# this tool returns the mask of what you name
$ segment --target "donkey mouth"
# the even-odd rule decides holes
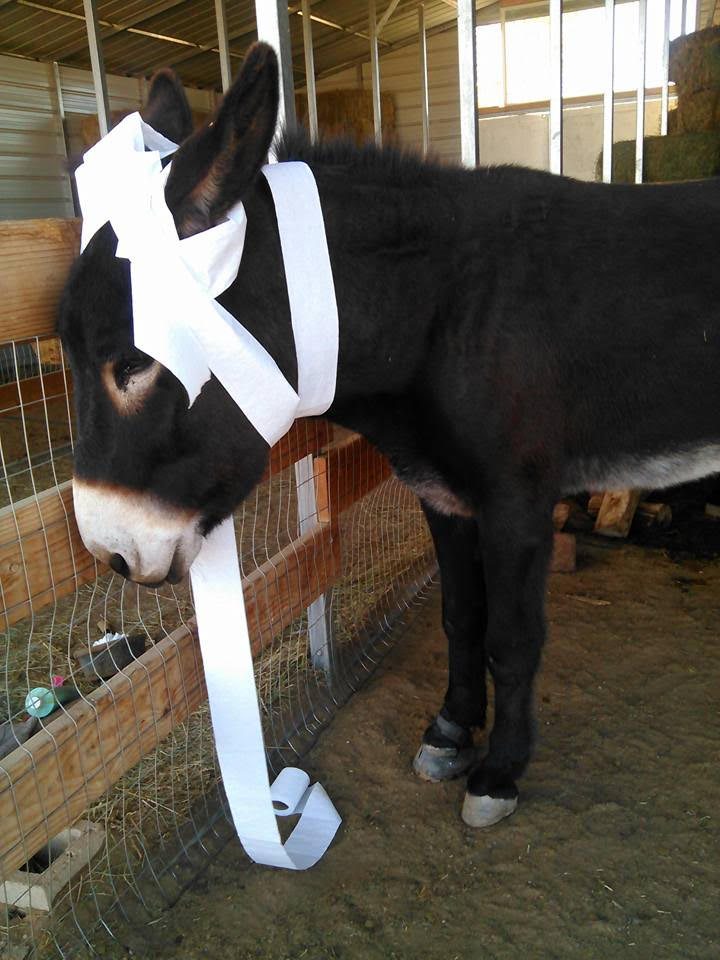
[[[109,564],[113,571],[129,580],[152,588],[168,583],[174,586],[186,576],[202,545],[198,511],[179,508],[148,494],[81,479],[76,476],[73,481],[75,512],[80,534],[88,550],[102,562]]]
[[[118,553],[113,553],[107,561],[112,570],[129,581],[146,587],[150,589],[158,589],[166,584],[177,585],[188,575],[189,566],[183,563],[176,550],[170,567],[166,575],[157,579],[134,577],[123,556]]]

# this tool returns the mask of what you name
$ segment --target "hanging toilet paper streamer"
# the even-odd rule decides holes
[[[76,176],[83,217],[82,250],[101,226],[109,220],[118,238],[117,256],[130,260],[135,345],[171,370],[185,386],[191,405],[212,372],[270,446],[280,439],[298,416],[324,413],[334,399],[338,349],[337,307],[320,203],[312,171],[303,163],[276,164],[263,169],[276,207],[297,356],[298,390],[293,389],[263,346],[215,299],[236,279],[245,239],[246,217],[241,203],[231,210],[226,221],[191,238],[179,239],[163,193],[170,168],[162,169],[161,159],[177,148],[133,114],[127,118],[86,154]],[[287,768],[270,788],[233,522],[230,517],[208,536],[190,574],[218,757],[232,817],[244,850],[258,863],[298,870],[312,866],[324,853],[342,821],[323,788],[300,770]],[[299,822],[284,845],[280,837],[273,800],[286,809],[277,815],[301,814]]]
[[[302,871],[315,864],[325,852],[342,821],[320,783],[309,788],[309,778],[302,771],[292,768],[284,769],[270,789],[237,551],[233,521],[229,517],[207,537],[200,554],[191,568],[191,577],[216,746],[225,789],[237,833],[246,852],[255,862]],[[275,815],[300,813],[300,820],[284,846],[280,837]],[[274,809],[273,800],[288,809]]]

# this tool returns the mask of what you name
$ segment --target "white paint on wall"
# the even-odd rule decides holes
[[[481,117],[479,122],[480,154],[482,164],[498,164],[511,163],[547,170],[548,144],[548,110],[538,110],[520,114]],[[597,159],[602,149],[603,129],[603,111],[601,102],[594,102],[586,106],[574,105],[565,107],[563,114],[563,157],[565,174],[579,179],[594,180]],[[625,100],[615,104],[613,137],[615,142],[635,139],[635,103]],[[659,95],[646,99],[645,116],[645,129],[647,137],[660,133],[660,102]]]

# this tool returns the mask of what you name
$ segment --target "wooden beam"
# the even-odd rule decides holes
[[[186,0],[165,0],[152,5],[144,4],[140,14],[127,19],[121,24],[116,24],[109,26],[104,26],[100,34],[100,39],[105,40],[119,33],[141,24],[186,2]],[[69,46],[54,52],[54,60],[62,62],[66,61],[71,57],[80,52],[85,52],[87,48],[87,37],[83,34],[82,39],[74,42]]]
[[[0,576],[4,609],[0,614],[0,621],[8,626],[62,597],[72,594],[81,585],[95,578],[97,572],[107,568],[96,567],[96,562],[83,545],[75,522],[71,486],[68,482],[0,510]]]
[[[251,574],[244,581],[245,603],[253,654],[257,656],[264,644],[282,631],[304,612],[313,601],[324,593],[340,573],[340,540],[336,530],[329,524],[321,524],[288,545]]]
[[[309,454],[318,454],[331,440],[331,426],[328,421],[320,418],[304,418],[296,421],[287,433],[271,448],[268,468],[264,474],[263,479],[286,469]]]
[[[595,522],[594,532],[605,536],[623,538],[628,536],[635,512],[641,500],[642,491],[638,490],[605,491]]]
[[[43,844],[77,819],[96,799],[111,789],[115,782],[205,701],[206,692],[199,648],[192,623],[173,632],[88,697],[77,702],[0,762],[0,879],[25,863]],[[257,655],[269,638],[276,635],[328,588],[340,571],[339,542],[336,531],[328,524],[307,532],[243,581],[253,653]]]
[[[387,460],[364,438],[359,435],[353,435],[345,441],[329,448],[324,457],[327,476],[327,496],[331,515],[336,518],[341,513],[363,497],[391,475],[391,469]]]
[[[0,609],[0,620],[8,626],[26,617],[58,599],[71,594],[81,585],[93,579],[98,569],[104,572],[107,568],[96,568],[95,562],[82,543],[75,520],[71,485],[70,481],[0,510],[0,577],[2,581],[2,602],[4,609]],[[264,478],[287,468],[310,453],[318,453],[328,442],[330,428],[327,421],[319,419],[298,420],[288,433],[271,450],[269,468]],[[26,385],[34,383],[29,380],[21,383],[23,400],[27,402]],[[30,390],[36,390],[38,385],[34,384]]]
[[[44,219],[0,222],[0,261],[2,268],[0,275],[0,340],[18,340],[55,333],[58,303],[71,265],[79,250],[80,220]]]
[[[560,532],[568,521],[571,511],[571,507],[569,503],[560,500],[555,506],[553,510],[553,527],[556,532]]]
[[[554,534],[553,550],[550,565],[550,573],[567,573],[574,572],[576,568],[576,537],[572,534],[556,532]]]
[[[44,399],[56,398],[72,392],[72,376],[69,370],[50,373],[0,385],[0,415],[14,410],[20,406],[27,407]]]
[[[330,522],[331,516],[328,485],[327,468],[327,459],[324,457],[315,457],[313,462],[317,519],[319,522],[324,523]]]

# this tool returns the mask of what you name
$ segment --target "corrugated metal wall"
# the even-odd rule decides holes
[[[73,216],[69,182],[64,170],[65,158],[62,129],[51,65],[2,56],[0,60],[0,219]]]
[[[22,219],[38,217],[73,217],[72,199],[69,180],[65,172],[65,144],[52,65],[0,55],[0,219]],[[60,66],[59,73],[70,152],[81,152],[83,144],[80,128],[83,115],[94,115],[96,111],[92,79],[89,72]],[[142,93],[142,80],[108,75],[110,110],[134,110],[140,107]],[[206,111],[212,108],[213,94],[209,91],[187,90],[193,110]]]

